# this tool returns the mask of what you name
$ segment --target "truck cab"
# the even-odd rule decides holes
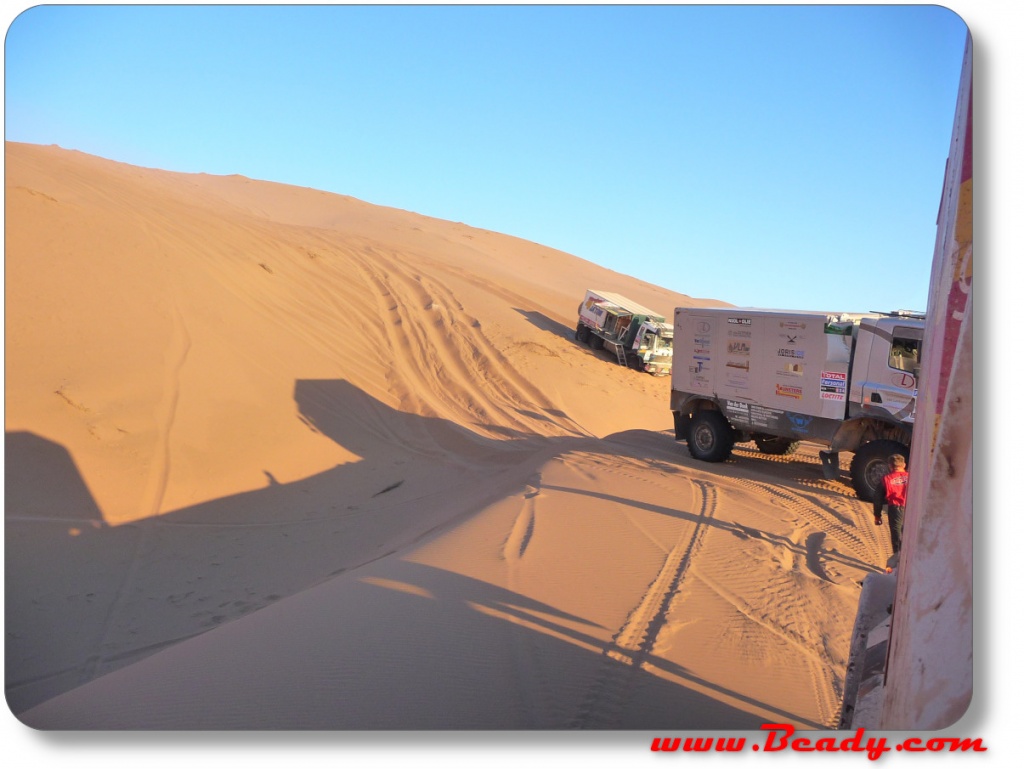
[[[671,324],[661,321],[646,319],[639,323],[639,327],[634,337],[633,352],[636,357],[636,368],[657,375],[667,375],[671,374],[674,330]]]
[[[924,330],[920,318],[910,315],[898,315],[878,318],[865,318],[861,321],[852,368],[849,418],[870,417],[888,419],[913,424],[920,364],[920,353]]]

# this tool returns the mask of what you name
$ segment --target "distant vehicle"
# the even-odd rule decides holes
[[[925,315],[912,312],[854,314],[726,308],[676,308],[674,336],[686,346],[672,374],[671,403],[677,440],[685,440],[693,458],[716,463],[729,458],[735,443],[753,440],[764,454],[791,454],[801,440],[828,447],[819,452],[826,478],[839,478],[839,451],[852,451],[851,473],[854,488],[859,498],[869,500],[887,470],[886,458],[896,452],[908,457],[912,437]]]
[[[595,349],[605,349],[615,354],[619,364],[658,376],[670,375],[672,369],[673,327],[666,318],[616,293],[588,290],[578,309],[579,318],[575,338]]]

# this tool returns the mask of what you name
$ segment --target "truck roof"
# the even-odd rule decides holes
[[[600,298],[600,300],[617,306],[635,315],[643,315],[655,318],[665,319],[665,316],[641,305],[617,293],[601,291],[591,289],[589,292]]]
[[[923,320],[923,314],[899,312],[895,313],[862,312],[817,311],[776,309],[747,307],[681,307],[675,309],[696,313],[723,313],[762,316],[776,316],[783,315],[787,316],[841,319],[844,322],[858,322],[865,319],[876,319],[897,318],[910,321]]]
[[[682,307],[677,309],[685,310],[691,312],[707,312],[741,314],[772,315],[815,316],[846,316],[850,318],[877,317],[882,314],[873,312],[859,313],[828,311],[796,310],[753,307]]]

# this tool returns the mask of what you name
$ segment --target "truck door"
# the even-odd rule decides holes
[[[855,375],[860,393],[858,409],[851,402],[851,416],[862,414],[891,417],[904,422],[913,422],[917,391],[917,379],[920,367],[920,351],[924,328],[910,325],[881,323],[871,326],[862,323],[856,355],[857,361],[867,366],[858,366]]]

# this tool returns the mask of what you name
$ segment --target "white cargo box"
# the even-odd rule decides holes
[[[677,308],[675,318],[675,360],[672,376],[672,390],[724,400],[727,417],[752,427],[772,427],[781,411],[831,419],[843,419],[848,395],[852,342],[856,322],[867,315],[797,311],[779,311],[743,308]]]
[[[617,293],[588,290],[579,308],[579,316],[588,321],[596,328],[603,328],[608,312],[618,315],[637,315],[664,321],[664,316],[637,303]]]

